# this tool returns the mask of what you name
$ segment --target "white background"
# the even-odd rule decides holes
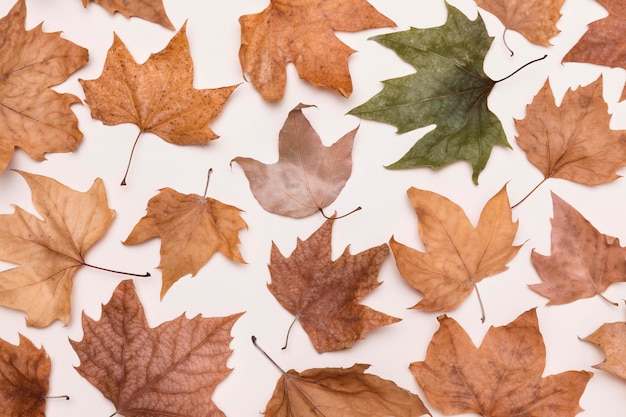
[[[438,192],[461,205],[474,223],[487,200],[506,184],[512,204],[517,201],[541,180],[541,175],[515,143],[514,118],[523,119],[526,107],[548,77],[559,101],[567,89],[593,82],[601,73],[614,129],[626,129],[626,103],[617,104],[625,79],[625,70],[560,62],[586,29],[586,24],[607,14],[592,0],[566,0],[558,27],[562,30],[549,48],[532,45],[516,32],[508,31],[505,39],[516,52],[512,58],[502,43],[502,25],[490,14],[481,11],[494,42],[485,62],[485,71],[494,79],[502,78],[526,62],[547,53],[549,57],[494,87],[488,105],[500,118],[513,149],[495,148],[477,187],[472,183],[469,164],[461,162],[437,171],[424,168],[401,171],[389,171],[382,167],[399,159],[429,128],[398,135],[393,127],[345,115],[380,90],[381,80],[413,73],[413,69],[386,48],[366,39],[370,36],[408,28],[437,26],[445,23],[445,8],[442,0],[370,0],[378,10],[396,22],[398,27],[337,35],[357,52],[349,59],[355,92],[347,99],[331,91],[313,88],[289,68],[286,94],[280,103],[265,103],[249,83],[244,82],[238,59],[240,15],[259,12],[267,6],[266,1],[164,0],[166,10],[177,30],[188,19],[187,33],[195,66],[195,88],[213,88],[241,83],[211,127],[221,138],[204,147],[173,146],[148,133],[139,140],[126,188],[119,186],[138,127],[132,125],[108,126],[91,119],[87,105],[72,106],[85,137],[74,154],[50,154],[47,161],[38,164],[18,150],[8,168],[47,175],[79,191],[86,191],[97,176],[104,180],[111,208],[118,214],[107,234],[85,256],[88,263],[135,272],[151,272],[153,277],[134,280],[151,327],[183,314],[215,317],[246,311],[233,328],[232,356],[227,363],[234,371],[219,385],[212,399],[231,417],[256,416],[263,411],[280,374],[250,343],[251,334],[284,369],[304,370],[315,367],[348,367],[357,362],[371,364],[370,371],[424,397],[408,369],[409,363],[423,360],[430,339],[437,326],[436,314],[407,309],[421,300],[421,294],[407,285],[397,271],[392,254],[385,262],[378,278],[385,282],[363,302],[403,321],[369,333],[349,350],[318,355],[300,325],[294,325],[287,350],[280,349],[292,318],[267,291],[269,254],[272,240],[286,256],[294,249],[297,237],[305,239],[324,222],[318,214],[298,221],[265,212],[253,197],[241,168],[228,163],[236,156],[250,156],[268,164],[277,161],[278,132],[291,109],[301,102],[318,106],[304,112],[327,146],[361,123],[353,151],[354,171],[341,195],[326,211],[344,213],[360,205],[364,209],[334,224],[332,253],[337,257],[349,244],[353,254],[394,238],[417,249],[424,249],[417,234],[417,221],[405,193],[412,186]],[[621,179],[607,185],[588,187],[561,180],[550,180],[512,213],[520,223],[516,244],[525,244],[506,272],[485,279],[478,285],[486,306],[487,322],[482,325],[475,293],[450,313],[479,345],[489,326],[505,325],[530,308],[537,307],[540,326],[547,348],[546,375],[569,370],[587,370],[604,359],[599,348],[578,340],[606,322],[625,321],[626,284],[613,284],[604,295],[622,304],[617,308],[596,297],[561,306],[546,307],[547,300],[526,287],[540,281],[530,262],[531,249],[550,254],[551,190],[571,204],[602,232],[625,239],[626,183]],[[216,254],[195,278],[182,277],[160,301],[159,239],[133,247],[120,244],[145,212],[147,201],[162,187],[171,187],[180,192],[202,194],[208,168],[214,168],[208,196],[240,208],[250,229],[240,231],[241,251],[248,264],[242,266]],[[58,321],[44,329],[25,328],[24,313],[1,307],[1,338],[15,344],[21,332],[39,346],[43,345],[52,359],[50,395],[69,394],[71,401],[48,400],[47,417],[110,416],[115,407],[73,369],[79,362],[67,339],[81,340],[80,312],[97,319],[115,287],[125,277],[84,268],[75,275],[70,326],[65,327]],[[96,79],[100,74],[115,30],[139,63],[165,46],[175,32],[144,20],[111,15],[95,3],[84,9],[80,0],[28,0],[27,29],[43,22],[45,32],[63,31],[63,37],[89,49],[90,61],[57,90],[85,98],[77,79]],[[581,398],[582,416],[622,417],[626,406],[626,381],[597,370]],[[8,170],[0,176],[0,213],[11,213],[13,203],[33,212],[29,189],[19,174]],[[474,1],[460,0],[453,3],[472,18],[478,14]],[[1,0],[0,15],[5,16],[14,2]],[[435,417],[442,414],[427,404]]]

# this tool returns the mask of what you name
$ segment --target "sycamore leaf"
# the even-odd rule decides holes
[[[397,322],[400,320],[377,311],[359,303],[361,299],[382,283],[376,279],[381,266],[388,253],[388,246],[385,244],[368,249],[355,255],[349,254],[349,246],[337,260],[331,260],[331,237],[333,220],[329,219],[305,241],[298,239],[297,247],[289,257],[285,258],[273,242],[270,265],[271,281],[268,285],[269,290],[283,307],[296,317],[319,353],[349,348],[368,331]]]
[[[622,0],[596,0],[609,12],[608,16],[590,24],[589,29],[578,42],[563,58],[563,62],[580,62],[589,63],[613,67],[619,67],[626,68],[626,39],[623,37],[626,32],[626,3]]]
[[[301,104],[291,110],[285,123],[279,134],[279,161],[273,164],[265,164],[252,158],[238,157],[232,160],[241,166],[249,182],[253,195],[264,209],[275,214],[297,218],[305,217],[315,213],[335,201],[351,174],[352,168],[352,150],[357,128],[347,133],[331,146],[327,147],[323,145],[319,136],[302,113],[302,109],[310,106]]]
[[[50,371],[51,367],[50,359],[44,349],[37,349],[30,340],[19,334],[20,343],[16,346],[0,339],[0,400],[3,415],[7,417],[45,417],[46,396],[48,392]]]
[[[81,361],[76,370],[113,403],[117,414],[132,416],[225,417],[224,413],[210,400],[216,386],[231,372],[226,363],[232,352],[229,346],[232,339],[230,335],[232,327],[241,314],[215,318],[203,318],[199,316],[189,319],[182,315],[155,328],[148,326],[143,308],[131,280],[125,280],[118,285],[109,303],[103,306],[101,318],[97,322],[83,314],[82,321],[84,336],[82,341],[69,340]]]
[[[13,214],[0,214],[0,259],[19,266],[0,272],[0,305],[27,312],[27,326],[44,327],[59,318],[67,326],[70,318],[70,299],[73,275],[82,266],[87,265],[84,259],[85,252],[102,237],[112,221],[115,214],[114,210],[109,209],[103,182],[98,178],[86,193],[75,191],[47,177],[18,171],[24,178],[32,191],[32,200],[35,208],[42,216],[43,220],[17,206]]]
[[[559,31],[556,25],[561,16],[560,10],[565,0],[477,0],[477,5],[482,8],[493,14],[502,22],[506,29],[514,30],[520,33],[528,40],[538,45],[549,46],[551,38],[557,35]]]
[[[517,253],[520,247],[512,245],[517,231],[518,223],[513,221],[508,198],[504,187],[488,201],[482,212],[477,226],[473,227],[462,208],[440,194],[411,187],[407,192],[418,219],[419,234],[427,252],[422,252],[399,243],[392,237],[390,245],[396,260],[397,266],[402,276],[410,285],[424,294],[424,298],[412,308],[428,311],[449,311],[455,308],[468,297],[482,279],[506,270],[506,265]],[[485,319],[483,310],[482,321]]]
[[[107,125],[126,123],[136,124],[140,130],[137,140],[145,132],[153,133],[169,143],[181,145],[204,145],[218,137],[209,127],[208,122],[217,117],[226,101],[237,86],[232,86],[213,89],[196,90],[193,86],[193,65],[190,53],[185,24],[162,51],[151,55],[145,63],[137,64],[121,40],[114,33],[114,42],[109,50],[101,76],[95,80],[79,80],[85,92],[86,100],[90,107],[92,117],[100,120]]]
[[[396,126],[399,134],[432,124],[437,124],[436,129],[426,134],[398,161],[387,168],[399,169],[426,166],[438,168],[459,160],[467,160],[472,164],[473,180],[477,184],[479,174],[485,167],[493,146],[497,144],[510,148],[498,117],[487,108],[487,99],[496,81],[491,80],[483,71],[483,61],[492,41],[480,15],[473,22],[455,8],[447,5],[448,15],[445,25],[436,28],[416,29],[377,36],[371,39],[393,50],[404,60],[416,68],[417,72],[407,76],[383,81],[383,90],[363,104],[353,109],[348,113],[363,118],[387,123]]]
[[[80,103],[79,98],[71,94],[59,94],[49,87],[62,83],[73,73],[88,61],[88,50],[62,38],[59,33],[46,33],[42,31],[42,24],[26,32],[25,28],[26,6],[25,0],[18,0],[8,14],[0,20],[0,114],[0,173],[5,171],[11,160],[16,147],[23,149],[32,159],[39,161],[44,160],[46,152],[70,152],[75,150],[83,136],[78,127],[77,118],[70,109],[71,104]]]
[[[195,276],[202,266],[218,251],[228,258],[236,262],[245,263],[238,249],[239,240],[238,231],[243,228],[247,228],[246,222],[240,218],[240,209],[208,197],[195,194],[182,194],[170,188],[164,188],[148,201],[147,214],[136,225],[123,243],[127,245],[137,244],[156,237],[161,237],[161,261],[159,267],[162,271],[162,282],[161,299],[177,280],[188,274]]]
[[[438,317],[440,327],[433,336],[427,351],[425,361],[410,363],[410,368],[428,401],[446,415],[466,413],[476,413],[482,416],[572,417],[582,410],[578,402],[592,374],[586,371],[568,371],[542,378],[546,357],[545,346],[538,325],[536,310],[531,308],[506,326],[489,328],[480,347],[476,348],[467,334],[455,320],[444,315]]]
[[[249,74],[252,84],[265,100],[276,101],[283,97],[286,85],[286,65],[292,61],[300,76],[315,85],[332,89],[347,97],[352,93],[352,85],[348,65],[348,59],[355,51],[343,43],[335,36],[334,31],[354,32],[372,28],[395,26],[395,23],[381,14],[365,0],[314,0],[305,2],[294,0],[270,0],[270,5],[260,13],[241,16],[239,20],[241,27],[241,46],[239,52],[240,63],[244,72]]]
[[[549,304],[563,304],[599,295],[603,298],[602,293],[613,283],[626,281],[626,248],[620,246],[619,239],[601,233],[574,208],[552,192],[554,216],[552,220],[551,245],[551,255],[547,256],[532,252],[531,259],[542,283],[529,285],[532,290],[550,299]]]
[[[613,323],[605,323],[590,335],[581,339],[597,345],[605,352],[606,356],[605,360],[601,363],[593,366],[594,368],[603,370],[613,374],[623,379],[626,379],[626,323],[622,322],[617,322]]]
[[[135,16],[151,22],[159,24],[169,29],[175,29],[167,16],[163,5],[162,0],[82,0],[82,3],[85,9],[90,1],[100,5],[111,13],[119,12],[127,18]]]

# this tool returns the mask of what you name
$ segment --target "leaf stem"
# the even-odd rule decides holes
[[[345,214],[340,216],[336,216],[330,217],[328,216],[324,213],[323,208],[319,207],[318,210],[322,215],[325,218],[334,220],[343,218],[348,216],[362,209],[361,205],[360,207],[359,205],[358,207],[349,212]]]
[[[141,129],[140,131],[136,138],[132,147],[127,166],[125,173],[120,185],[125,187],[126,183],[126,179],[129,172],[130,167],[133,155],[137,144],[140,137],[143,132]]]
[[[547,54],[546,53],[543,57],[532,60],[523,65],[519,68],[510,74],[503,78],[498,80],[495,80],[494,83],[497,83],[505,80],[511,77],[526,67],[534,63],[542,60],[546,58]]]
[[[139,277],[149,277],[152,275],[148,272],[144,273],[145,274],[140,274],[134,273],[115,270],[110,269],[93,265],[83,262],[82,261],[82,265],[96,269],[114,273],[119,274],[132,276]]]
[[[509,46],[506,41],[506,36],[505,36],[508,29],[505,26],[502,36],[503,43],[506,48],[510,53],[511,58],[513,55],[514,57],[514,53],[513,51]],[[545,59],[545,56],[544,57]]]
[[[600,297],[602,299],[612,305],[617,306],[615,307],[619,306],[619,304],[610,300],[607,298],[601,293],[597,293]]]
[[[213,170],[212,168],[209,168],[207,175],[207,178],[205,187],[203,196],[205,199],[207,195],[210,178]]]
[[[519,201],[515,204],[511,206],[511,209],[513,209],[519,205],[523,202],[533,193],[548,179],[547,177],[543,179],[530,191]]]
[[[486,319],[486,315],[484,305],[482,299],[482,298],[478,289],[477,283],[474,280],[473,284],[478,298],[479,305],[481,310],[481,323],[484,323]]]
[[[290,325],[288,329],[287,334],[285,339],[285,343],[283,347],[280,349],[284,350],[287,348],[289,337],[291,330],[293,326],[298,319],[298,316],[295,316],[294,319]]]
[[[256,336],[252,335],[251,338],[253,345],[271,362],[281,373],[286,374],[286,373],[269,355],[256,343],[257,339]]]
[[[63,399],[68,400],[71,398],[67,395],[61,395],[57,396],[46,396],[42,398],[49,399]]]

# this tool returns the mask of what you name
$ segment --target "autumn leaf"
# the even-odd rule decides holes
[[[13,214],[0,214],[0,259],[19,266],[0,272],[0,305],[27,312],[27,326],[44,327],[59,318],[67,326],[70,318],[70,299],[73,275],[81,266],[88,265],[84,260],[84,255],[104,234],[113,219],[115,212],[109,209],[103,182],[97,178],[90,189],[84,193],[73,190],[48,177],[17,171],[24,177],[32,192],[33,204],[44,220],[17,207]]]
[[[82,322],[84,336],[82,341],[69,340],[80,360],[80,365],[75,369],[115,405],[116,415],[133,416],[224,417],[224,413],[210,400],[216,387],[230,372],[225,363],[230,356],[231,328],[241,314],[215,318],[203,318],[199,316],[189,319],[182,315],[155,328],[148,327],[143,308],[131,280],[125,280],[118,285],[109,302],[103,306],[101,318],[97,322],[83,313]]]
[[[79,80],[85,92],[86,100],[90,107],[92,117],[101,121],[107,125],[115,125],[123,123],[135,123],[140,130],[134,145],[143,133],[150,132],[170,143],[181,145],[204,145],[218,137],[209,127],[208,122],[217,117],[226,101],[237,86],[232,86],[213,89],[196,90],[193,86],[193,67],[186,32],[186,23],[162,51],[151,55],[144,64],[137,64],[119,37],[114,33],[114,43],[109,50],[101,76],[95,80]],[[126,176],[121,185],[125,185]]]
[[[424,393],[426,399],[444,414],[476,413],[482,416],[571,417],[582,411],[578,402],[592,373],[585,371],[570,371],[543,377],[546,354],[544,342],[538,327],[536,309],[530,309],[504,327],[490,327],[479,348],[475,347],[468,335],[455,320],[444,315],[438,317],[440,327],[431,339],[424,361],[411,363],[410,369]]]
[[[517,231],[518,223],[512,221],[508,198],[504,187],[488,201],[482,212],[477,226],[473,227],[462,208],[445,197],[433,192],[422,190],[412,187],[407,192],[418,219],[419,235],[425,246],[426,252],[416,250],[397,242],[394,237],[389,241],[399,270],[403,278],[413,287],[424,294],[424,298],[412,308],[428,311],[448,311],[455,309],[476,288],[482,310],[483,307],[477,285],[483,278],[499,273],[507,269],[506,263],[514,258],[521,246],[512,246]],[[483,310],[482,321],[486,320]]]
[[[44,349],[37,349],[30,340],[19,334],[19,343],[16,347],[0,338],[0,400],[3,415],[7,417],[45,417],[46,396],[48,392],[50,371],[51,367],[50,359]]]
[[[427,166],[438,168],[459,160],[470,161],[473,171],[473,182],[477,183],[479,174],[485,167],[493,146],[497,144],[510,148],[498,117],[487,108],[487,99],[496,81],[491,80],[483,71],[483,61],[492,41],[480,15],[473,22],[455,8],[447,4],[448,17],[445,24],[439,27],[396,32],[371,38],[394,51],[405,61],[416,68],[417,72],[403,77],[383,81],[383,90],[363,104],[351,110],[349,114],[394,125],[400,134],[432,124],[437,124],[436,129],[426,134],[399,160],[387,168],[400,169]]]
[[[381,284],[377,279],[380,268],[388,253],[388,248],[386,244],[368,249],[355,255],[349,254],[349,246],[337,260],[331,260],[331,237],[333,220],[329,219],[305,241],[298,239],[297,247],[289,257],[285,258],[273,242],[271,252],[271,261],[269,265],[271,281],[268,285],[269,290],[283,307],[296,317],[308,335],[315,348],[319,353],[349,348],[367,332],[399,321],[400,319],[386,315],[359,303],[359,300]]]
[[[125,0],[82,0],[83,7],[86,7],[90,1],[100,5],[111,13],[119,12],[128,18],[135,16],[163,26],[169,29],[175,29],[167,16],[163,5],[162,0],[135,0],[131,1]]]
[[[626,323],[622,322],[615,322],[613,323],[605,323],[587,337],[580,339],[598,345],[606,354],[605,360],[601,363],[593,366],[594,368],[606,371],[626,380]]]
[[[170,188],[164,188],[148,201],[147,214],[136,225],[123,243],[127,245],[137,244],[156,237],[161,237],[161,261],[159,267],[162,271],[162,282],[161,299],[177,280],[188,274],[195,276],[202,266],[218,251],[231,260],[242,263],[246,263],[238,250],[238,229],[247,228],[246,222],[240,218],[240,209],[208,197],[196,194],[182,194]]]
[[[241,28],[241,42],[239,57],[243,72],[249,74],[251,83],[265,100],[274,101],[279,100],[283,97],[286,85],[286,67],[289,62],[293,63],[301,78],[305,79],[314,85],[332,89],[347,97],[352,93],[352,85],[348,65],[348,59],[355,51],[343,43],[335,36],[334,31],[354,32],[372,28],[395,26],[395,23],[381,14],[365,0],[314,0],[305,2],[293,0],[270,0],[270,5],[260,13],[241,16],[239,20]]]
[[[548,305],[569,303],[581,299],[598,295],[606,300],[602,294],[611,284],[626,281],[626,248],[620,246],[619,239],[601,233],[575,209],[552,192],[554,216],[552,220],[551,245],[551,255],[547,256],[532,252],[531,259],[542,283],[529,285],[532,290],[549,299]]]
[[[626,41],[623,36],[626,31],[626,3],[622,0],[597,0],[608,12],[608,16],[590,24],[588,30],[567,54],[563,57],[563,62],[581,62],[614,67],[619,67],[626,68]]]
[[[71,94],[61,94],[49,88],[63,82],[73,73],[88,62],[88,50],[62,38],[59,33],[44,33],[41,24],[27,32],[25,28],[26,6],[25,0],[18,0],[8,14],[0,20],[0,111],[0,173],[5,171],[11,160],[16,147],[23,149],[33,160],[43,161],[47,152],[73,152],[84,135],[79,131],[77,117],[70,109],[71,104],[80,103],[79,98]]]
[[[300,104],[291,110],[284,125],[279,134],[279,161],[273,164],[265,164],[252,158],[238,157],[232,160],[241,166],[249,182],[254,197],[265,210],[276,214],[297,218],[305,217],[315,213],[334,202],[350,177],[352,169],[352,150],[357,128],[347,133],[331,146],[327,147],[323,145],[319,136],[302,113],[302,109],[312,106]]]

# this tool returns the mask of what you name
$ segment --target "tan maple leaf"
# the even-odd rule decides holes
[[[377,311],[359,303],[359,300],[381,284],[377,279],[380,268],[388,253],[388,246],[385,244],[368,249],[355,255],[350,254],[348,246],[340,257],[333,261],[331,257],[331,238],[333,219],[329,219],[305,241],[299,239],[296,248],[290,256],[285,258],[273,242],[270,265],[271,281],[268,285],[269,290],[283,307],[296,317],[319,353],[349,348],[367,332],[380,327],[394,323],[400,320]]]
[[[70,152],[75,150],[83,136],[78,127],[77,118],[70,109],[71,104],[80,103],[79,98],[71,94],[60,94],[49,88],[63,82],[73,73],[88,61],[88,50],[60,37],[59,33],[44,33],[41,24],[27,32],[25,28],[26,6],[25,0],[18,0],[6,16],[0,19],[0,109],[0,173],[4,172],[11,161],[15,148],[19,147],[35,160],[43,161],[47,152]]]
[[[279,134],[279,161],[273,164],[265,164],[251,158],[237,157],[232,160],[241,166],[249,182],[252,193],[261,206],[266,210],[273,213],[294,218],[302,218],[318,212],[335,201],[351,175],[352,167],[352,152],[354,140],[358,127],[347,133],[330,147],[324,146],[319,136],[302,113],[302,109],[312,107],[308,105],[298,104],[289,114]]]
[[[532,290],[549,299],[548,304],[563,304],[598,295],[606,300],[602,294],[611,284],[626,281],[626,248],[620,246],[619,239],[601,233],[573,207],[552,192],[554,216],[552,220],[551,245],[551,255],[547,256],[532,252],[531,260],[541,279],[542,283],[529,285]]]
[[[48,392],[51,366],[50,359],[44,349],[37,349],[30,340],[19,334],[19,344],[15,346],[0,338],[0,404],[2,404],[2,414],[7,417],[45,417],[46,396]]]
[[[175,29],[166,14],[162,0],[82,0],[83,7],[86,7],[90,1],[100,5],[112,14],[118,11],[127,18],[135,16],[151,22],[156,23],[170,29]]]
[[[593,374],[586,371],[568,371],[542,378],[546,360],[545,346],[538,325],[536,310],[531,308],[506,326],[490,327],[480,347],[476,348],[467,334],[455,320],[444,315],[438,317],[440,327],[431,339],[424,361],[410,363],[410,369],[428,401],[444,414],[478,413],[482,416],[570,417],[582,411],[578,403],[587,383]]]
[[[162,271],[162,280],[161,299],[177,280],[188,274],[195,276],[202,266],[218,251],[231,260],[241,263],[245,262],[238,248],[239,241],[238,231],[248,226],[240,216],[241,210],[233,206],[225,204],[217,200],[195,194],[182,194],[170,188],[164,188],[148,201],[147,214],[136,225],[123,243],[127,245],[137,244],[156,237],[161,237],[161,246],[160,250],[161,260],[159,267]]]
[[[399,270],[402,276],[410,285],[424,294],[424,298],[413,307],[424,311],[448,311],[457,307],[475,288],[478,293],[477,283],[484,278],[506,270],[506,265],[517,253],[520,247],[512,245],[517,231],[518,223],[513,221],[508,198],[504,187],[488,201],[482,212],[477,226],[473,227],[461,207],[439,194],[411,187],[407,193],[417,216],[419,233],[427,252],[422,252],[399,243],[392,237],[390,244]],[[483,322],[486,314],[482,311]]]
[[[224,413],[210,400],[216,387],[231,371],[225,364],[232,352],[229,346],[232,339],[230,333],[233,325],[242,313],[224,317],[210,318],[196,317],[189,319],[182,315],[151,329],[148,325],[144,311],[131,280],[125,280],[118,285],[108,303],[103,306],[100,319],[96,321],[83,314],[82,323],[84,334],[82,341],[69,340],[81,361],[76,370],[113,403],[117,414],[129,416],[225,417]]]
[[[135,143],[143,133],[150,132],[170,143],[181,145],[204,145],[219,137],[209,128],[209,121],[215,119],[221,111],[225,103],[237,86],[198,90],[193,87],[193,67],[185,24],[163,50],[150,56],[144,64],[137,64],[119,37],[114,33],[114,43],[109,50],[101,76],[95,80],[79,80],[85,92],[86,100],[90,107],[92,117],[101,121],[107,125],[130,123],[136,124],[140,130]],[[126,175],[121,184],[125,185]]]
[[[604,323],[598,329],[588,336],[580,339],[597,345],[605,352],[606,358],[602,363],[593,366],[594,368],[603,370],[613,374],[623,379],[626,379],[626,323],[622,322],[616,322],[612,323]]]
[[[0,271],[0,305],[27,312],[27,326],[44,327],[59,318],[67,326],[70,318],[70,298],[72,287],[72,277],[81,266],[89,265],[84,261],[84,255],[104,234],[113,219],[115,212],[109,209],[103,182],[97,178],[90,189],[84,193],[73,190],[48,177],[18,171],[25,179],[31,190],[34,207],[42,216],[43,220],[17,206],[13,214],[0,214],[0,259],[18,265],[8,270]]]
[[[597,0],[608,12],[608,16],[590,24],[588,30],[567,54],[563,57],[563,62],[581,62],[616,67],[626,68],[626,41],[623,34],[626,33],[626,3],[622,0]]]
[[[355,32],[370,28],[395,26],[395,23],[381,14],[365,0],[313,0],[304,2],[296,0],[270,0],[269,6],[260,13],[241,16],[239,20],[241,28],[241,46],[239,52],[240,63],[245,74],[249,74],[251,82],[265,100],[274,101],[283,98],[286,85],[286,65],[291,62],[296,66],[299,76],[314,85],[332,89],[347,97],[352,93],[352,85],[348,65],[348,59],[355,51],[337,38],[333,31]]]

